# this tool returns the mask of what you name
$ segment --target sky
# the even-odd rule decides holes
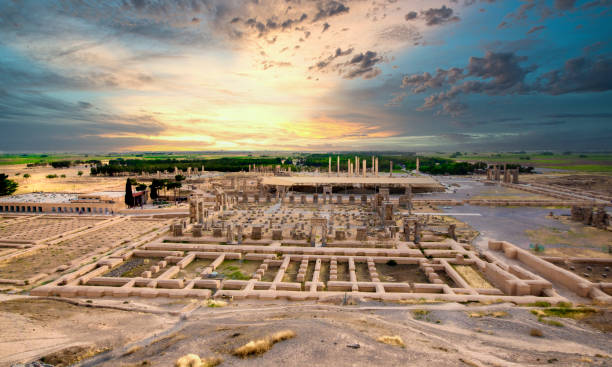
[[[208,151],[340,151],[344,150],[443,151],[506,151],[535,150],[612,151],[612,0],[165,0],[0,0],[0,152]]]

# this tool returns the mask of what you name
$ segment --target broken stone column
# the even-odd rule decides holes
[[[194,224],[192,228],[192,233],[193,237],[202,237],[202,225],[200,224]]]
[[[199,201],[197,205],[197,222],[201,224],[204,220],[204,213],[203,202],[201,201]]]
[[[189,213],[190,223],[195,223],[197,220],[197,203],[194,198],[190,198],[189,203]]]
[[[411,233],[410,228],[411,224],[409,221],[405,221],[404,223],[403,230],[403,240],[408,242],[409,240],[410,242],[410,237]]]
[[[177,223],[172,225],[172,232],[174,237],[179,237],[183,236],[183,224],[179,223]]]
[[[512,183],[515,184],[519,184],[519,168],[517,168],[513,170],[512,175]]]
[[[367,195],[361,195],[361,203],[363,204],[367,204]]]
[[[450,224],[448,230],[448,237],[451,238],[456,241],[457,240],[456,233],[456,224]]]

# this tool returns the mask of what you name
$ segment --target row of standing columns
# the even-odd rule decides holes
[[[367,159],[361,159],[357,156],[355,156],[354,160],[348,159],[347,164],[347,174],[350,176],[359,176],[360,174],[364,177],[366,177],[367,171]],[[370,170],[373,175],[378,176],[379,172],[378,165],[378,158],[373,156],[372,157],[372,164]],[[332,157],[330,156],[328,160],[328,174],[332,176]],[[337,163],[336,174],[339,176],[341,172],[340,169],[340,158],[341,157],[337,156]],[[391,161],[391,171],[393,166]]]

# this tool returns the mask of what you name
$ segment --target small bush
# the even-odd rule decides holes
[[[53,179],[59,177],[55,174],[49,174],[45,177],[48,179]]]
[[[535,337],[543,337],[543,335],[542,331],[538,329],[532,328],[530,331],[530,336]]]
[[[216,307],[222,307],[227,306],[227,302],[219,300],[208,300],[207,305],[209,307],[215,308]]]

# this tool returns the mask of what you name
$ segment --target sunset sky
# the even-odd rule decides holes
[[[551,149],[558,150],[611,150],[612,142],[612,0],[336,0],[171,0],[43,0],[0,0],[0,152],[78,151],[255,150],[327,151],[332,150],[471,151]]]

